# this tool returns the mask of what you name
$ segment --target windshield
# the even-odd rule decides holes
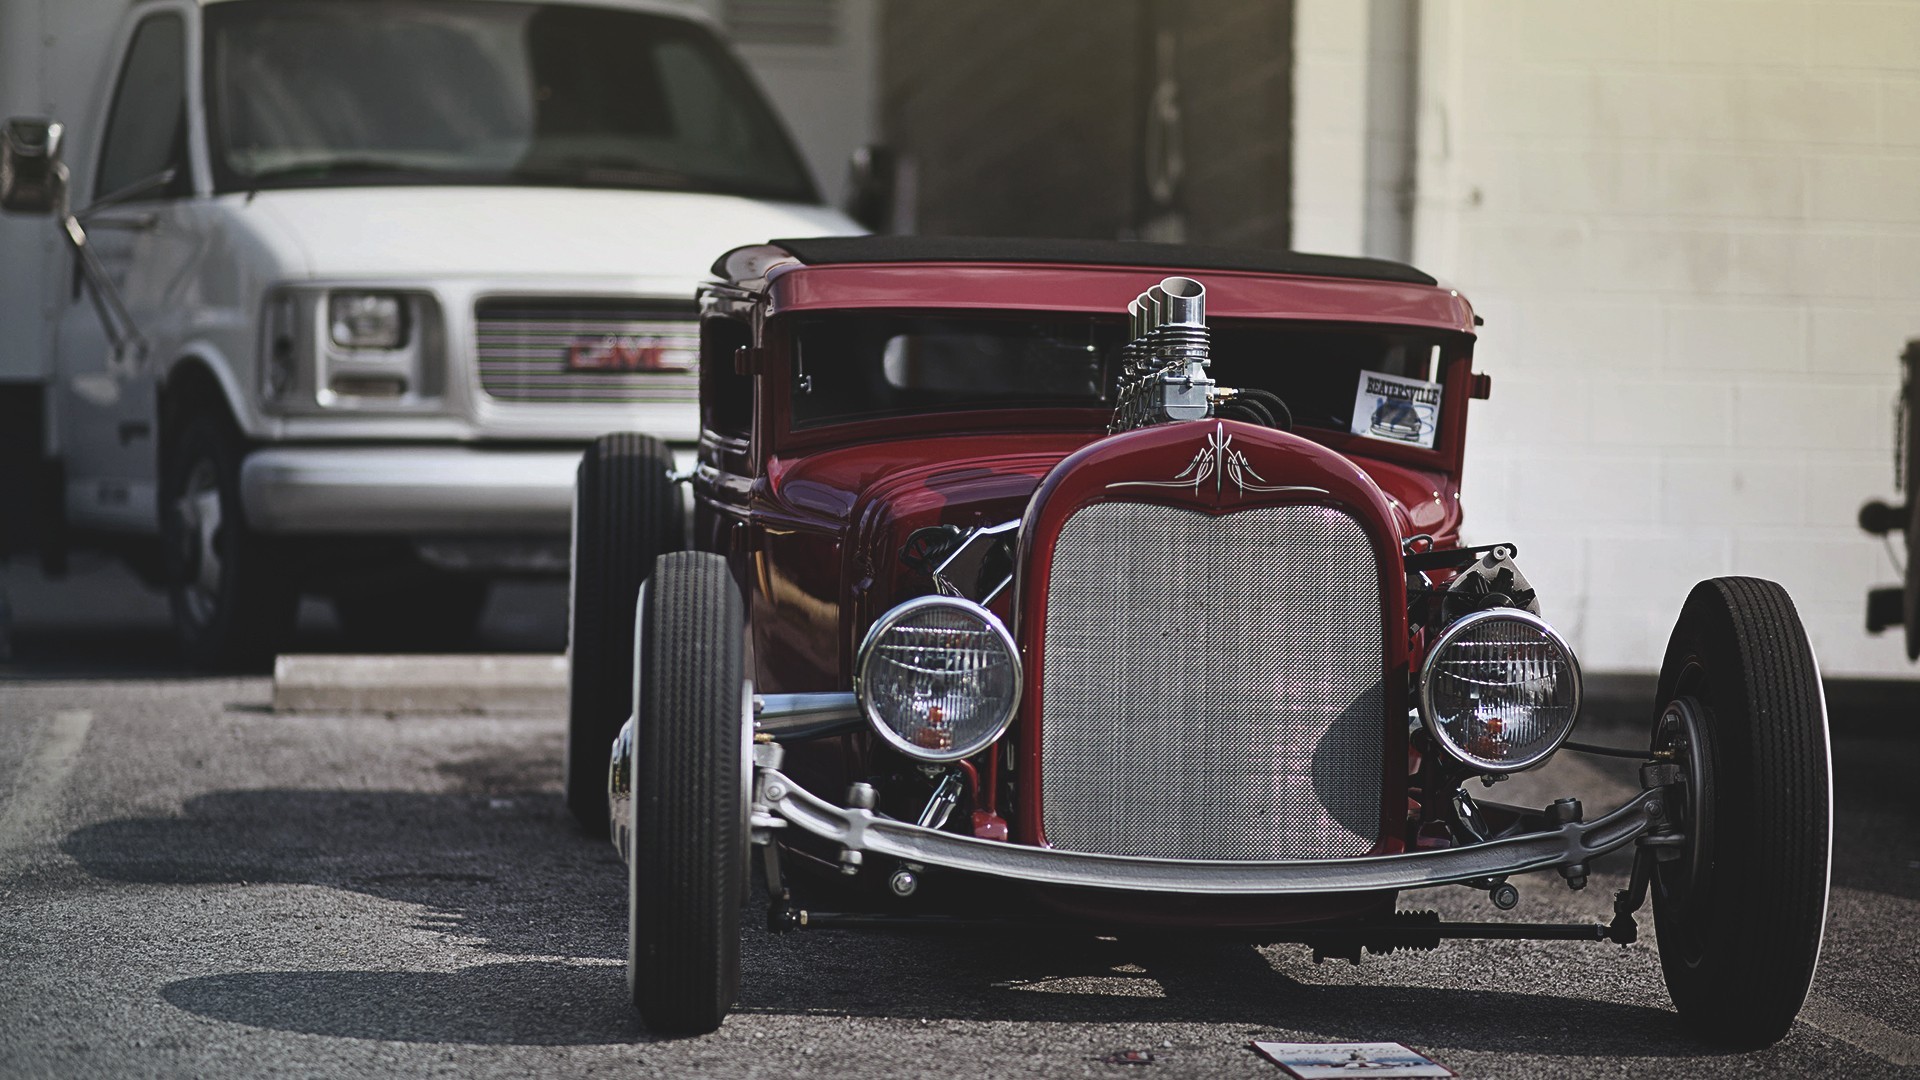
[[[1281,396],[1297,425],[1409,442],[1432,448],[1438,424],[1438,388],[1430,390],[1435,400],[1430,406],[1423,400],[1381,411],[1376,407],[1358,416],[1369,376],[1387,376],[1403,385],[1437,379],[1442,336],[1429,332],[1348,327],[1306,326],[1221,320],[1211,328],[1211,376],[1222,386],[1263,389]],[[1414,427],[1411,438],[1406,437],[1408,424]]]
[[[795,429],[840,422],[928,412],[1029,407],[1111,407],[1109,365],[1123,339],[1124,328],[1117,319],[1080,317],[957,318],[901,315],[842,315],[810,319],[797,329],[792,392],[792,416]]]
[[[1033,407],[1110,409],[1125,326],[1109,316],[926,315],[865,313],[812,316],[797,326],[790,391],[794,429],[922,413]],[[1443,338],[1432,332],[1220,319],[1211,329],[1211,376],[1223,387],[1257,388],[1277,394],[1289,408],[1296,425],[1433,447],[1438,418],[1437,373]],[[1382,402],[1358,408],[1381,379],[1401,389],[1383,392]]]
[[[708,29],[684,19],[597,7],[479,0],[255,0],[207,8],[207,69],[216,185],[221,191],[290,186],[414,183],[542,184],[719,192],[793,201],[817,202],[816,190],[780,126],[743,72]]]

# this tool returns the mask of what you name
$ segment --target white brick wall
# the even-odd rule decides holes
[[[1415,222],[1415,262],[1463,289],[1485,317],[1478,366],[1496,376],[1493,400],[1476,406],[1466,481],[1470,540],[1514,539],[1551,619],[1566,629],[1591,670],[1654,670],[1687,587],[1696,579],[1729,572],[1775,577],[1793,591],[1829,675],[1914,675],[1895,634],[1872,639],[1862,630],[1865,589],[1897,580],[1884,546],[1858,532],[1852,516],[1867,497],[1891,497],[1891,418],[1902,342],[1920,334],[1920,2],[1637,0],[1426,0],[1422,12],[1419,194]],[[1332,0],[1302,0],[1302,57],[1323,46],[1308,15]]]
[[[1365,204],[1367,4],[1358,0],[1296,0],[1295,83],[1292,214],[1294,247],[1305,251],[1358,252],[1364,225]]]

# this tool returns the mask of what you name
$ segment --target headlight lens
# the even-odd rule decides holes
[[[397,349],[405,344],[407,335],[406,303],[401,295],[389,293],[342,292],[330,295],[328,302],[328,316],[332,342],[346,348]]]
[[[1561,638],[1540,618],[1516,609],[1491,609],[1466,616],[1449,626],[1437,639],[1423,666],[1420,682],[1420,714],[1426,729],[1452,754],[1466,763],[1491,772],[1512,772],[1535,766],[1554,752],[1570,732],[1579,712],[1580,675],[1576,659]]]
[[[1005,732],[1017,707],[1023,675],[1014,639],[997,617],[976,603],[958,598],[927,596],[908,601],[887,612],[873,625],[860,649],[855,674],[855,690],[865,714],[879,735],[901,752],[929,762],[963,759],[989,746]]]

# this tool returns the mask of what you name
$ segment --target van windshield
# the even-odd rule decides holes
[[[592,6],[476,0],[255,0],[208,6],[206,79],[216,185],[219,190],[410,183],[539,184],[716,192],[817,203],[816,189],[783,130],[746,75],[709,29],[686,19]]]

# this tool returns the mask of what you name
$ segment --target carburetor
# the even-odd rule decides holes
[[[1138,296],[1129,306],[1131,337],[1121,354],[1122,366],[1114,414],[1108,428],[1110,434],[1169,421],[1201,419],[1210,415],[1217,387],[1207,372],[1210,364],[1210,343],[1205,310],[1205,287],[1197,280],[1177,276],[1167,278]]]

